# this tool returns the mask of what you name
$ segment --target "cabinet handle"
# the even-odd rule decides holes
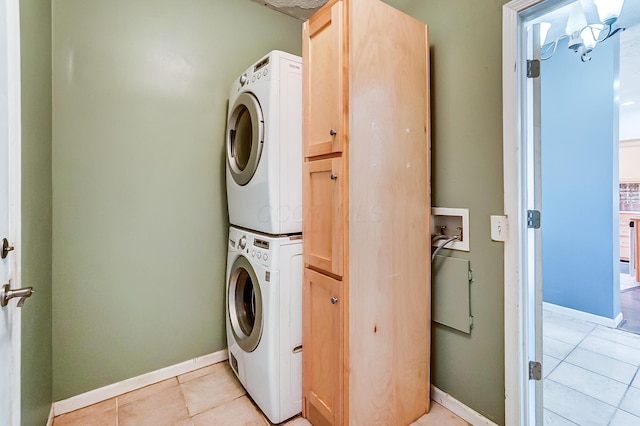
[[[337,134],[336,130],[332,129],[330,129],[330,132],[329,132],[331,136],[335,136]]]
[[[334,297],[331,298],[331,303],[333,304],[337,304],[338,300],[338,298]]]
[[[336,174],[332,173],[331,174],[330,176],[331,180],[336,180],[338,176]]]

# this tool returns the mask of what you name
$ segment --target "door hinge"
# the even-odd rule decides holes
[[[542,365],[540,362],[534,361],[530,361],[529,364],[529,379],[532,380],[541,380],[542,378]]]
[[[536,78],[540,77],[540,60],[527,60],[527,78]]]
[[[541,224],[541,215],[540,211],[536,210],[528,210],[527,213],[527,228],[538,229],[540,228]]]

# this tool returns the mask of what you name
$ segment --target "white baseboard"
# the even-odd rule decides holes
[[[431,399],[438,403],[464,420],[475,426],[498,426],[498,425],[475,411],[433,385],[431,387]]]
[[[47,421],[46,426],[53,426],[54,414],[54,405],[52,402],[49,415]]]
[[[613,319],[589,313],[569,308],[546,302],[543,302],[543,309],[548,311],[557,313],[572,317],[576,319],[591,322],[600,325],[612,328],[617,328],[623,320],[623,316],[621,312]]]
[[[183,374],[220,362],[224,361],[228,359],[228,354],[226,349],[220,351],[199,357],[138,376],[116,383],[112,384],[78,395],[59,401],[53,403],[53,408],[52,412],[56,416],[83,408],[128,392]]]

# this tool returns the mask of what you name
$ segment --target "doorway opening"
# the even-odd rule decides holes
[[[505,244],[505,264],[511,259],[515,266],[505,265],[505,306],[507,388],[517,389],[517,401],[511,400],[507,391],[507,422],[517,419],[518,424],[607,424],[623,421],[640,422],[640,358],[640,336],[615,329],[622,322],[621,299],[636,286],[625,287],[625,264],[621,263],[620,230],[626,218],[621,218],[621,165],[624,158],[618,151],[622,133],[617,123],[624,121],[620,98],[624,93],[620,37],[619,33],[588,51],[571,48],[574,37],[569,29],[579,8],[586,27],[599,10],[593,0],[551,1],[514,1],[505,6],[505,206],[515,238]],[[640,5],[627,2],[619,20],[619,26],[633,28],[636,11],[626,11]],[[527,213],[541,211],[541,226],[537,230],[527,226]],[[529,380],[529,362],[542,364],[541,380]],[[527,60],[540,60],[540,75],[526,76]],[[515,75],[509,75],[509,65],[516,62]],[[517,291],[510,291],[511,280],[517,280]],[[518,369],[518,376],[508,371],[510,364]],[[508,113],[509,106],[516,106],[516,113]]]

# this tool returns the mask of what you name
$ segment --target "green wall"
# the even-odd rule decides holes
[[[46,424],[52,401],[52,281],[51,273],[52,245],[51,123],[51,0],[20,0],[21,49],[22,179],[22,229],[21,262],[23,286],[33,286],[36,292],[22,307],[21,369],[21,413],[22,425],[29,426]]]
[[[183,0],[53,0],[53,279],[55,290],[53,301],[53,400],[59,400],[141,374],[226,348],[224,313],[226,242],[228,227],[224,173],[224,142],[228,92],[234,77],[273,48],[301,54],[301,22],[249,1]]]
[[[490,215],[503,214],[502,109],[502,40],[501,21],[503,0],[422,0],[387,0],[391,4],[429,25],[431,62],[432,136],[432,184],[433,206],[444,207],[470,208],[470,252],[451,251],[453,256],[470,260],[473,273],[471,289],[471,305],[474,327],[470,336],[433,323],[432,352],[432,379],[435,386],[497,423],[504,424],[504,359],[503,244],[490,241]]]
[[[230,83],[247,65],[274,47],[300,54],[300,22],[248,1],[138,1],[53,0],[54,127],[53,164],[54,209],[54,401],[224,348],[224,276],[227,224],[224,185],[223,145],[227,94]],[[432,66],[432,120],[433,206],[470,208],[471,252],[453,252],[453,256],[470,259],[474,277],[471,292],[474,328],[470,336],[433,324],[433,381],[436,386],[497,423],[504,424],[503,245],[490,240],[489,215],[503,213],[501,63],[501,0],[386,0],[392,5],[429,24]]]

